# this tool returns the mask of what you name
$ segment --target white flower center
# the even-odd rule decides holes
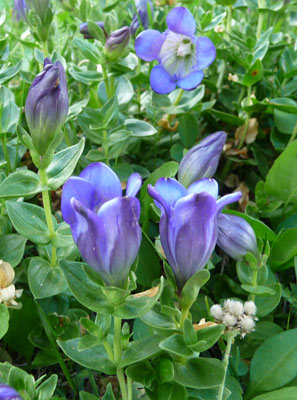
[[[162,46],[159,54],[160,60],[162,65],[168,73],[178,79],[182,78],[188,75],[193,69],[197,63],[196,56],[196,46],[193,42],[191,37],[181,34],[176,33],[172,31],[167,31],[166,37]]]

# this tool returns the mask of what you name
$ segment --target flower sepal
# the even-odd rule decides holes
[[[109,314],[124,319],[133,319],[141,316],[147,313],[157,302],[163,290],[164,280],[162,277],[159,285],[143,293],[130,294],[130,288],[128,283],[128,289],[124,289],[111,286],[104,286],[102,280],[99,275],[86,264],[79,262],[75,262],[61,259],[60,264],[61,268],[70,290],[74,296],[82,305],[99,314]]]
[[[201,288],[202,287],[206,284],[210,277],[210,273],[207,269],[202,269],[194,274],[185,284],[181,292],[181,296],[180,300],[181,308],[185,310],[189,310],[192,305],[195,301],[198,295]]]

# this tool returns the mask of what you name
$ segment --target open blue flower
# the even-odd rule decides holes
[[[208,66],[214,61],[216,54],[216,50],[214,45],[211,40],[206,37],[198,37],[194,36],[196,29],[196,23],[194,17],[187,8],[181,7],[176,7],[169,12],[166,19],[168,29],[163,33],[150,29],[142,32],[136,39],[135,44],[135,48],[137,56],[145,61],[151,61],[156,60],[160,63],[154,67],[151,72],[150,79],[151,86],[154,91],[160,94],[171,93],[177,86],[185,90],[191,90],[197,87],[201,82],[204,75],[202,70]]]
[[[82,171],[79,177],[70,177],[63,187],[61,209],[64,220],[70,225],[74,240],[78,247],[83,258],[93,269],[97,271],[105,283],[112,286],[121,287],[125,286],[130,268],[136,258],[141,241],[141,229],[139,225],[140,205],[138,199],[135,197],[141,186],[141,177],[137,172],[130,176],[127,183],[126,196],[122,197],[121,183],[116,174],[104,163],[92,163]]]
[[[199,181],[195,182],[187,189],[176,180],[169,178],[161,178],[156,182],[155,187],[148,185],[148,192],[154,199],[156,204],[161,210],[160,226],[159,227],[161,244],[167,259],[174,273],[178,287],[181,289],[190,277],[200,270],[204,268],[213,251],[217,241],[218,231],[217,222],[218,216],[223,208],[228,204],[237,201],[241,197],[241,193],[237,192],[224,196],[217,201],[218,191],[218,185],[215,180],[206,178]]]
[[[1,383],[0,386],[0,400],[22,400],[22,398],[18,392],[10,386],[6,384]]]

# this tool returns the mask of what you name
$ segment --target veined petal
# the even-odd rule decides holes
[[[206,193],[192,194],[181,199],[177,202],[174,211],[175,241],[175,254],[178,271],[176,277],[179,283],[181,288],[187,280],[199,270],[203,269],[211,255],[215,246],[217,238],[217,225],[216,202],[212,196]]]
[[[68,224],[72,226],[76,221],[76,213],[71,204],[71,199],[74,198],[80,202],[85,208],[91,209],[94,207],[95,189],[90,183],[83,179],[79,177],[70,177],[66,182],[63,187],[61,202],[61,207],[62,215],[64,219]]]
[[[122,196],[121,184],[119,179],[112,169],[103,163],[97,162],[89,165],[81,172],[80,177],[84,179],[90,183],[95,189],[96,197],[95,195],[94,203],[98,209],[101,205],[105,202],[110,200],[116,197]]]
[[[212,196],[216,199],[217,199],[218,195],[218,184],[216,180],[214,179],[204,178],[200,180],[195,182],[188,187],[188,193],[197,193],[206,192]]]
[[[195,70],[197,71],[193,71],[183,78],[179,79],[178,78],[177,85],[182,89],[187,90],[191,90],[197,87],[201,82],[203,78],[204,74],[202,71]]]
[[[98,217],[102,228],[102,233],[104,237],[104,244],[101,248],[104,265],[108,265],[108,283],[113,286],[123,287],[128,276],[129,270],[137,255],[141,241],[141,229],[139,225],[140,205],[138,199],[134,197],[123,197],[113,199],[103,204],[98,213]]]
[[[176,202],[181,198],[188,195],[188,191],[176,180],[172,178],[161,178],[155,183],[155,188],[159,194],[167,204],[169,208],[173,209],[175,205]]]
[[[230,194],[229,194],[222,197],[218,200],[217,201],[217,213],[220,213],[226,205],[233,203],[237,201],[242,197],[242,193],[240,192],[235,192]]]
[[[157,60],[159,55],[160,50],[162,46],[164,39],[163,35],[157,30],[148,29],[140,33],[137,37],[135,41],[135,50],[138,57],[145,61],[149,61]]]
[[[126,192],[126,196],[133,197],[135,197],[140,189],[141,188],[142,180],[142,179],[139,173],[133,173],[129,178],[127,182]]]
[[[105,262],[104,256],[102,257],[105,246],[104,226],[102,224],[98,215],[86,207],[76,199],[72,198],[71,203],[74,210],[77,214],[76,222],[71,227],[73,236],[82,257],[93,269],[97,271],[106,283],[109,269],[109,264]]]
[[[176,83],[173,77],[160,65],[156,65],[152,70],[150,76],[150,83],[152,88],[156,93],[163,94],[167,94],[173,91],[176,87]]]
[[[196,28],[196,23],[194,18],[190,11],[186,8],[184,7],[176,7],[170,11],[167,16],[166,21],[169,29],[175,32],[180,34],[184,34],[189,36],[194,35]]]
[[[197,56],[197,62],[196,69],[201,70],[207,67],[215,60],[216,54],[216,49],[213,43],[209,38],[205,37],[198,37],[197,40],[196,44]]]

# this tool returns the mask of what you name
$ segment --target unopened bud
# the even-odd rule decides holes
[[[111,33],[111,35],[107,38],[104,49],[105,54],[108,61],[115,61],[120,58],[126,56],[129,50],[129,45],[131,33],[130,27],[126,26]]]
[[[80,24],[80,33],[83,34],[85,39],[93,39],[93,37],[90,33],[88,29],[88,23],[84,23]],[[97,23],[96,21],[96,25],[101,28],[105,36],[107,36],[106,32],[104,28],[104,22],[100,21],[98,21]]]

